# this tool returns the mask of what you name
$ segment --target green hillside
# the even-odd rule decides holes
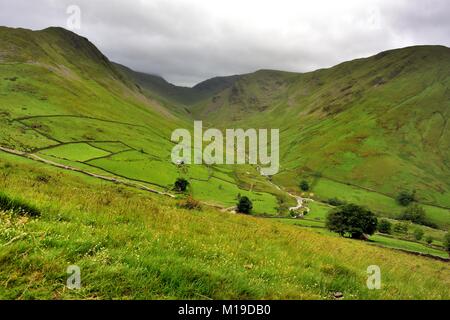
[[[238,80],[241,76],[216,77],[199,83],[192,88],[177,86],[168,82],[160,76],[138,72],[119,64],[113,63],[116,68],[130,81],[134,82],[139,90],[148,97],[157,99],[163,103],[168,108],[175,108],[179,112],[181,116],[192,115],[191,107],[199,102],[209,98],[222,91],[232,86],[234,82]]]
[[[344,198],[353,198],[348,192],[339,192],[333,185],[340,185],[340,189],[347,190],[353,186],[370,195],[370,191],[392,198],[401,190],[416,190],[420,201],[448,209],[430,209],[448,221],[450,213],[450,133],[448,125],[450,114],[450,48],[437,46],[422,46],[384,52],[372,57],[344,63],[332,68],[301,74],[264,70],[243,76],[230,87],[210,98],[197,103],[192,109],[196,117],[204,119],[220,127],[235,126],[265,128],[280,128],[282,170],[273,180],[293,190],[302,178],[318,185],[317,193],[323,200],[338,195]],[[377,201],[374,208],[392,216],[394,208],[384,201]],[[359,200],[364,205],[364,198]]]
[[[402,190],[415,190],[420,202],[426,204],[428,214],[435,223],[448,227],[450,223],[450,131],[447,124],[450,110],[450,48],[438,46],[420,46],[388,51],[372,57],[343,63],[335,67],[303,74],[266,70],[239,76],[211,79],[190,89],[176,87],[178,102],[187,105],[193,119],[202,119],[211,126],[222,128],[232,127],[281,128],[281,172],[272,180],[292,191],[298,191],[297,185],[300,180],[307,179],[314,185],[313,191],[319,199],[324,200],[335,197],[369,206],[381,214],[390,217],[397,217],[402,209],[393,199]],[[215,89],[199,94],[197,89],[203,86]],[[172,94],[166,90],[160,96],[170,100]]]
[[[400,49],[384,52],[372,57],[343,63],[335,67],[303,74],[266,70],[245,75],[211,79],[189,89],[172,86],[177,93],[177,102],[188,105],[193,119],[202,119],[212,126],[223,128],[232,126],[281,129],[282,157],[282,173],[275,179],[287,187],[292,187],[303,177],[308,177],[316,181],[318,176],[372,190],[393,197],[401,190],[416,190],[422,202],[448,208],[450,204],[450,131],[447,124],[450,110],[450,48],[438,46],[423,46]],[[172,94],[170,90],[164,89],[160,96],[170,99]],[[197,93],[203,85],[214,90],[203,90],[204,95]],[[158,91],[151,86],[143,84],[150,90]]]
[[[271,180],[292,192],[298,192],[297,184],[302,179],[309,180],[316,198],[323,201],[335,197],[366,205],[384,216],[397,217],[402,209],[393,199],[400,190],[416,190],[420,201],[428,206],[428,214],[435,223],[446,228],[450,225],[449,132],[447,122],[449,107],[449,48],[428,46],[407,48],[382,53],[376,56],[344,63],[332,68],[304,74],[265,70],[250,74],[209,79],[191,88],[174,86],[158,76],[140,73],[111,62],[88,40],[61,28],[50,28],[40,31],[0,28],[1,48],[1,96],[0,113],[2,146],[17,150],[33,152],[49,159],[146,183],[168,191],[176,177],[186,175],[191,181],[192,192],[202,200],[225,207],[233,206],[237,193],[251,194],[256,204],[255,213],[286,214],[286,208],[296,203],[294,199],[262,177],[250,166],[223,166],[180,168],[170,163],[170,151],[173,145],[169,140],[172,130],[179,127],[191,128],[193,119],[202,119],[206,125],[222,128],[231,127],[281,128],[281,171]],[[107,148],[112,144],[117,145],[111,151]]]

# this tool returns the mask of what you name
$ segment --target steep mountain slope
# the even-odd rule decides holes
[[[2,65],[2,110],[9,113],[11,117],[35,115],[57,114],[61,115],[106,116],[111,120],[123,120],[125,112],[129,120],[152,122],[156,124],[155,118],[163,117],[169,122],[173,122],[174,118],[167,110],[147,99],[136,90],[133,83],[126,81],[121,72],[117,70],[101,52],[86,39],[61,28],[50,28],[40,31],[7,28],[1,27],[0,32],[0,61]]]
[[[191,88],[173,85],[160,76],[137,72],[115,62],[114,64],[123,74],[127,78],[131,81],[137,84],[139,89],[141,89],[143,93],[150,97],[153,97],[163,102],[169,108],[176,107],[186,113],[190,114],[191,110],[187,107],[209,98],[219,92],[232,86],[235,81],[241,77],[239,75],[223,77],[217,77],[203,81]]]
[[[115,63],[113,63],[118,70],[130,81],[135,83],[138,89],[147,97],[156,99],[162,103],[165,107],[174,109],[174,111],[185,115],[190,113],[189,109],[185,108],[185,104],[196,101],[196,93],[190,88],[176,86],[168,82],[160,76],[137,72],[125,66]]]

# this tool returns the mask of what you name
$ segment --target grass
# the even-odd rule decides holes
[[[4,158],[0,158],[1,173],[9,173],[0,182],[0,187],[12,195],[19,194],[33,200],[33,204],[44,209],[40,217],[22,219],[4,212],[0,213],[0,261],[2,265],[0,272],[0,297],[14,299],[67,299],[71,298],[94,299],[171,299],[175,298],[202,299],[206,297],[216,299],[331,299],[335,291],[343,292],[345,299],[448,299],[450,295],[449,286],[450,270],[445,263],[373,246],[360,242],[317,233],[309,230],[279,223],[273,219],[261,219],[219,212],[207,207],[200,211],[178,209],[174,200],[106,183],[74,173],[61,172],[49,166],[10,156],[6,167]],[[382,273],[382,290],[368,290],[365,284],[367,267],[373,264],[379,265]],[[82,290],[66,290],[65,283],[67,278],[66,267],[75,264],[81,268]],[[40,182],[39,189],[31,185],[35,175],[49,175],[51,183]]]
[[[278,205],[276,197],[268,193],[250,192],[239,188],[234,184],[223,181],[216,178],[212,178],[207,181],[197,181],[195,180],[191,182],[193,194],[195,198],[206,201],[211,203],[222,204],[228,207],[232,207],[236,205],[237,201],[237,195],[245,196],[249,197],[253,204],[253,212],[256,214],[260,214],[264,213],[273,215],[277,210]]]
[[[42,214],[38,208],[19,198],[12,198],[0,191],[0,211],[11,212],[15,214],[33,216],[38,216]]]
[[[449,258],[449,254],[445,251],[443,247],[429,246],[424,241],[420,242],[409,239],[404,239],[400,237],[400,235],[389,236],[378,233],[370,236],[370,243],[384,247],[404,250],[416,253],[427,254],[444,258]],[[337,237],[337,235],[327,230],[323,221],[312,220],[308,219],[273,219],[276,221],[285,224],[301,227],[311,228],[315,232],[324,235]],[[443,238],[443,234],[440,234],[438,239]]]
[[[445,251],[437,249],[436,248],[419,243],[411,241],[403,240],[392,237],[388,237],[380,234],[376,234],[371,237],[371,239],[374,243],[393,248],[406,250],[409,251],[423,253],[437,256],[445,258],[449,258],[449,255]]]
[[[75,161],[79,161],[83,162],[91,159],[100,157],[104,157],[110,154],[110,153],[97,148],[91,146],[85,143],[76,143],[74,144],[66,144],[55,147],[50,149],[46,149],[41,153],[48,155],[64,159]]]
[[[129,151],[114,155],[108,158],[103,158],[90,161],[87,163],[94,165],[111,172],[117,175],[127,177],[133,179],[145,181],[158,185],[170,188],[173,184],[179,175],[176,165],[172,164],[171,162],[158,160],[136,151]]]

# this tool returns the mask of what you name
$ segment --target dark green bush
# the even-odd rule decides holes
[[[423,237],[424,233],[423,230],[419,229],[415,229],[414,232],[414,238],[418,241],[420,241]]]
[[[415,193],[415,191],[411,192],[406,191],[402,191],[397,195],[396,200],[399,204],[403,206],[407,206],[416,200]]]
[[[378,224],[377,228],[379,232],[386,234],[391,234],[392,230],[392,223],[385,219],[382,219]]]
[[[444,246],[449,253],[450,253],[450,232],[447,232],[445,236],[444,237],[444,242],[443,240]]]
[[[22,215],[35,216],[40,216],[41,214],[40,210],[34,206],[21,199],[16,198],[12,198],[5,194],[0,191],[0,210],[7,211],[11,211],[16,214]]]
[[[176,182],[174,184],[174,189],[177,191],[181,192],[185,192],[186,191],[189,184],[189,182],[184,178],[177,178]]]
[[[425,210],[420,206],[416,204],[412,204],[403,211],[399,218],[401,220],[405,220],[410,221],[414,223],[431,227],[435,227],[437,226],[433,223],[427,218]]]
[[[307,191],[310,189],[309,183],[305,180],[304,180],[300,182],[299,186],[301,190],[306,192]]]
[[[346,202],[335,197],[336,198],[331,198],[326,201],[329,204],[333,206],[340,206],[346,204]]]
[[[252,202],[248,197],[244,196],[240,197],[239,196],[237,207],[238,212],[248,214],[250,213],[253,207]]]

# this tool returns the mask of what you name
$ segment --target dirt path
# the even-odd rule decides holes
[[[290,206],[289,211],[296,211],[303,208],[308,212],[309,212],[309,208],[305,206],[304,207],[304,202],[307,201],[315,201],[312,199],[308,198],[304,198],[300,196],[298,196],[287,191],[286,191],[276,184],[274,183],[270,180],[268,180],[269,183],[274,186],[277,190],[285,192],[290,196],[297,200],[297,206],[291,207]]]

